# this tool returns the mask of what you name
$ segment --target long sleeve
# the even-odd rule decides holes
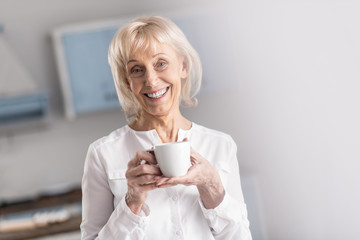
[[[142,213],[143,216],[138,216],[132,213],[126,204],[124,197],[123,197],[114,209],[114,197],[109,185],[106,173],[103,164],[100,160],[94,147],[91,145],[89,148],[85,163],[82,183],[83,201],[82,200],[83,213],[81,227],[81,240],[92,240],[97,239],[101,240],[124,239],[134,240],[146,239],[144,233],[149,221],[148,219],[149,211],[145,204]]]
[[[201,201],[199,201],[202,211],[214,236],[215,239],[220,240],[250,240],[252,239],[249,227],[249,222],[247,216],[247,210],[243,198],[240,181],[240,177],[238,169],[238,163],[236,155],[237,148],[235,142],[231,139],[228,151],[230,161],[221,161],[221,165],[217,167],[218,169],[224,185],[226,193],[224,198],[220,205],[213,209],[206,209],[203,205]]]

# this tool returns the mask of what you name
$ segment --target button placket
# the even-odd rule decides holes
[[[178,230],[177,230],[175,234],[180,238],[181,238],[183,234],[181,229],[180,229]]]
[[[174,239],[183,239],[183,235],[181,219],[180,211],[179,206],[179,195],[177,187],[175,186],[176,187],[168,188],[167,187],[167,192],[169,196],[169,200],[171,201],[172,215],[172,223],[174,227]]]
[[[179,199],[177,194],[176,193],[172,196],[172,200],[176,202],[177,200],[178,202],[178,198]]]
[[[145,228],[146,224],[144,220],[141,220],[139,225],[141,229],[142,228]]]

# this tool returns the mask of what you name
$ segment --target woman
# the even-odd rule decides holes
[[[196,104],[194,97],[199,90],[201,79],[201,64],[198,56],[180,29],[167,18],[155,17],[135,19],[116,33],[109,49],[109,60],[120,102],[128,119],[133,119],[129,124],[96,141],[90,145],[85,164],[82,186],[83,192],[83,200],[82,239],[187,239],[192,240],[209,239],[251,239],[247,217],[246,206],[243,199],[236,155],[236,146],[231,137],[223,133],[206,128],[191,122],[182,115],[179,108],[181,102],[191,106]],[[185,140],[191,143],[191,166],[185,176],[169,178],[164,177],[158,167],[154,154],[144,150],[158,144]]]

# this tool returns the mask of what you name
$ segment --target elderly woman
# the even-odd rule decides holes
[[[90,145],[86,159],[82,184],[83,196],[82,239],[102,239],[106,240],[117,239],[169,239],[208,240],[212,239],[237,240],[251,239],[246,207],[243,198],[236,154],[236,145],[229,135],[198,125],[185,118],[180,111],[180,104],[197,105],[194,97],[199,89],[201,81],[201,64],[198,56],[180,29],[168,19],[154,16],[135,19],[118,31],[112,40],[109,50],[109,60],[120,102],[128,120],[132,119],[129,124],[118,129]],[[157,144],[186,140],[191,143],[191,166],[185,176],[168,178],[164,177],[158,167],[155,155],[146,150]]]

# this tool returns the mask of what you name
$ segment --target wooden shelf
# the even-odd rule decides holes
[[[3,204],[0,208],[0,217],[6,217],[6,215],[13,214],[21,213],[29,211],[35,211],[39,210],[40,213],[44,209],[55,207],[59,207],[75,203],[81,203],[81,189],[75,189],[66,193],[50,196],[40,196],[39,198],[21,203],[15,203]],[[20,240],[51,235],[54,234],[68,232],[78,230],[80,229],[81,215],[76,215],[63,222],[57,223],[52,223],[45,226],[36,227],[32,229],[26,229],[19,231],[0,232],[0,240]]]
[[[81,217],[82,216],[78,216],[70,219],[69,220],[62,223],[52,224],[45,227],[41,227],[31,230],[27,230],[14,232],[0,233],[0,240],[21,240],[38,237],[47,236],[53,234],[68,232],[80,229]]]

